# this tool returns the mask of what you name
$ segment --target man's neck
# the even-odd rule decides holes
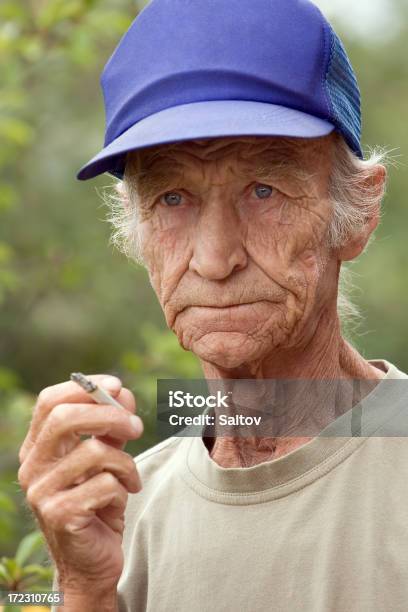
[[[235,370],[227,370],[207,362],[202,362],[203,371],[207,380],[238,380],[247,379],[259,380],[263,379],[274,380],[314,380],[333,381],[333,399],[335,394],[334,386],[336,381],[353,380],[370,380],[372,389],[386,374],[369,363],[346,341],[341,336],[339,320],[330,325],[329,320],[325,321],[323,315],[317,327],[314,336],[301,347],[277,351],[256,363],[244,364]],[[222,467],[247,467],[278,458],[294,450],[311,440],[318,432],[311,436],[296,434],[290,437],[238,437],[217,436],[209,449],[212,459]],[[324,408],[325,412],[319,414],[320,431],[334,419],[334,403],[330,400]],[[308,421],[307,407],[305,403],[305,414],[300,416]],[[343,412],[352,408],[352,405],[343,405]],[[296,418],[300,415],[296,409]]]

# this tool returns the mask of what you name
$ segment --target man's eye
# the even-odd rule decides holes
[[[161,199],[167,206],[169,206],[173,207],[178,206],[182,203],[183,199],[183,197],[180,193],[176,192],[171,192],[164,194]]]
[[[261,184],[259,184],[255,186],[254,191],[255,194],[258,199],[266,199],[270,198],[273,194],[274,190],[273,188],[267,185]]]

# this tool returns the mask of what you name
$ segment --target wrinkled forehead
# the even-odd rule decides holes
[[[310,139],[271,137],[246,137],[224,138],[191,141],[159,146],[133,152],[128,155],[128,166],[139,175],[168,172],[174,173],[182,170],[187,166],[197,166],[216,162],[229,164],[233,163],[243,168],[252,166],[281,165],[288,165],[298,169],[307,169],[312,161],[314,166],[320,157],[326,156],[330,148],[332,136],[322,138]]]

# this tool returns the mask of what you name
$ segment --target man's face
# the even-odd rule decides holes
[[[298,348],[313,335],[324,307],[335,308],[338,265],[327,246],[327,233],[332,210],[328,197],[328,190],[332,160],[333,140],[329,137],[318,140],[300,141],[296,148],[291,141],[275,138],[221,139],[159,147],[142,151],[137,186],[140,199],[140,238],[142,255],[169,326],[177,335],[182,346],[204,360],[226,369],[265,359],[278,349]]]

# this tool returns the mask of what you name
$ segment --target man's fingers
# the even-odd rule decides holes
[[[81,443],[58,463],[53,469],[44,473],[42,471],[38,473],[39,468],[35,456],[32,460],[24,462],[19,471],[19,480],[23,489],[31,488],[31,495],[35,494],[36,498],[48,497],[88,479],[101,472],[108,471],[115,475],[127,490],[132,493],[138,492],[141,488],[141,482],[134,462],[130,455],[120,450],[114,448],[97,439],[87,439]]]
[[[53,407],[59,403],[84,402],[89,401],[89,394],[73,381],[67,381],[62,383],[52,386],[46,388],[41,391],[38,397],[35,412],[38,412],[40,417],[44,418]],[[113,376],[97,374],[99,375],[91,375],[87,376],[92,382],[103,387],[109,394],[116,398],[122,389],[122,384],[119,378]]]
[[[35,442],[46,418],[56,405],[63,403],[83,403],[92,401],[88,393],[73,381],[69,381],[48,387],[42,390],[38,396],[37,401],[34,407],[32,419],[28,433],[21,447],[19,455],[21,463],[25,460],[27,454]],[[87,377],[97,384],[100,385],[116,399],[121,390],[122,386],[121,380],[113,376],[103,375],[91,375]]]
[[[39,513],[42,522],[50,529],[56,533],[74,533],[88,527],[92,521],[95,521],[95,512],[112,507],[115,508],[114,514],[118,517],[123,516],[126,506],[128,494],[122,484],[110,472],[103,472],[75,487],[48,498],[39,500],[32,491],[30,486],[27,492],[27,501],[34,510]]]
[[[119,510],[110,506],[97,511],[96,510],[96,515],[107,525],[116,533],[123,534],[125,523],[123,515],[123,512],[120,512],[120,516],[116,516],[119,512]]]
[[[136,402],[134,394],[130,390],[126,388],[122,388],[120,392],[116,397],[117,401],[129,412],[133,414],[136,412]]]
[[[139,438],[144,429],[141,419],[135,415],[131,415],[126,411],[109,405],[89,404],[60,404],[53,409],[47,418],[39,434],[35,445],[31,449],[24,461],[37,461],[39,465],[50,462],[61,457],[69,446],[72,450],[72,441],[79,440],[80,435],[111,436],[122,441]]]
[[[120,393],[117,399],[124,407],[127,410],[133,414],[136,412],[136,402],[135,398],[133,394],[129,389],[123,388]],[[109,435],[104,436],[100,436],[101,441],[114,447],[114,448],[123,449],[126,443],[121,440],[118,440]]]
[[[46,419],[55,406],[60,404],[93,402],[92,398],[78,385],[72,381],[68,381],[45,389],[39,394],[36,404],[34,408],[33,416],[29,431],[20,449],[20,462],[24,461],[28,453],[34,444]],[[133,394],[127,389],[123,389],[121,381],[118,378],[106,375],[91,375],[89,378],[108,392],[128,411],[134,413],[136,409],[136,403]]]

